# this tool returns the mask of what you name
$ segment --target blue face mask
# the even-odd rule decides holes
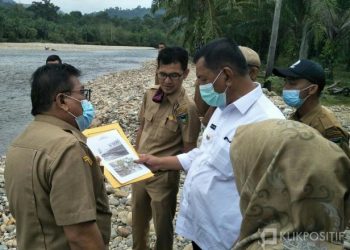
[[[199,85],[200,93],[202,98],[208,105],[216,107],[221,107],[226,106],[226,93],[227,87],[223,93],[217,93],[214,89],[214,85],[216,81],[223,71],[220,71],[220,72],[212,83],[208,83],[204,85]]]
[[[80,131],[82,131],[88,128],[91,124],[95,116],[95,113],[93,105],[89,101],[85,100],[80,101],[70,96],[66,96],[81,103],[83,114],[79,116],[75,116],[75,115],[68,111],[67,112],[73,116],[78,126]]]
[[[305,88],[302,90],[283,90],[283,92],[282,94],[284,102],[288,105],[292,107],[298,108],[301,107],[308,97],[308,96],[304,98],[305,99],[300,98],[300,92],[305,90],[310,87],[310,86],[306,88]]]

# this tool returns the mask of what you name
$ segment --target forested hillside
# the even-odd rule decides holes
[[[177,40],[175,35],[167,34],[172,21],[167,22],[163,22],[162,16],[155,14],[151,14],[149,9],[139,7],[133,10],[122,10],[118,8],[110,9],[100,12],[89,14],[83,14],[79,11],[75,11],[68,13],[64,13],[49,0],[44,0],[40,2],[34,2],[27,8],[19,4],[8,4],[5,6],[0,6],[0,42],[31,42],[35,41],[63,43],[90,44],[117,45],[142,46],[155,46],[161,41],[175,44]]]

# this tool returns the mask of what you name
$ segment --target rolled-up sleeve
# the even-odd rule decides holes
[[[185,153],[178,155],[177,156],[178,159],[181,165],[184,170],[184,171],[188,172],[194,159],[200,154],[200,149],[198,148],[194,148],[194,149],[186,153]]]

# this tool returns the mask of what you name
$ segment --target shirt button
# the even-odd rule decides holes
[[[210,136],[208,135],[206,135],[206,139],[209,140],[210,140]]]

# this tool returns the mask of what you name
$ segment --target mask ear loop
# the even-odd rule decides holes
[[[62,93],[58,93],[60,94],[56,95],[55,99],[54,97],[54,102],[56,102],[56,98],[58,97],[60,102],[63,104],[65,104],[64,97],[65,95]],[[68,111],[63,108],[62,109],[65,111]]]
[[[73,97],[63,94],[62,93],[62,98],[64,96],[72,99],[81,103],[81,101]],[[77,118],[77,116],[76,116],[68,110],[63,110],[65,111],[75,118]]]
[[[223,68],[219,73],[214,80],[212,84],[214,86],[215,83],[221,74],[222,74],[223,70]]]
[[[74,114],[67,110],[66,112],[68,113],[75,118],[76,118],[78,117],[74,115]]]
[[[81,101],[71,96],[67,95],[66,95],[62,93],[62,95],[69,98],[81,103]]]
[[[300,98],[300,94],[301,92],[306,90],[310,88],[311,87],[313,87],[311,86],[315,84],[311,84],[311,85],[301,90],[300,90],[299,94],[299,98]],[[307,95],[306,97],[302,99],[304,103],[311,95]]]

